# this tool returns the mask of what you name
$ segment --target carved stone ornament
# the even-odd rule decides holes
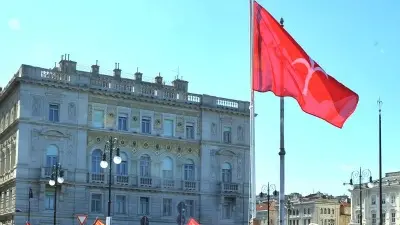
[[[115,136],[119,141],[120,147],[124,147],[124,149],[130,149],[134,153],[140,150],[148,149],[150,150],[157,151],[161,154],[165,152],[176,154],[180,153],[182,157],[184,155],[200,156],[200,145],[197,143],[185,143],[181,140],[163,140],[159,138],[155,137],[146,137],[134,136],[127,134],[124,134]],[[89,151],[95,148],[102,148],[110,136],[101,132],[93,131],[88,131],[88,140],[87,147]]]

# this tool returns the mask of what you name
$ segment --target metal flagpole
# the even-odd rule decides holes
[[[377,102],[378,103],[379,113],[378,135],[379,149],[379,190],[379,225],[383,225],[383,221],[382,216],[383,215],[382,210],[382,187],[382,151],[381,132],[381,110],[383,102],[379,98]]]
[[[279,202],[279,217],[280,225],[285,225],[286,220],[285,219],[285,157],[286,151],[285,153],[284,138],[284,98],[280,96],[280,149],[279,153],[280,159],[280,181]],[[281,17],[280,24],[283,27],[284,20]],[[282,87],[284,87],[283,76],[282,77]],[[283,70],[283,66],[281,61],[281,70]]]
[[[256,193],[255,170],[255,125],[254,121],[255,115],[254,96],[253,83],[253,71],[252,67],[253,59],[253,19],[254,11],[253,6],[254,0],[249,0],[250,8],[250,22],[249,20],[250,26],[250,82],[251,95],[250,102],[250,163],[251,167],[250,172],[251,170],[250,177],[250,188],[251,188],[249,192],[250,196],[249,201],[249,209],[251,216],[248,222],[252,224],[256,216]]]

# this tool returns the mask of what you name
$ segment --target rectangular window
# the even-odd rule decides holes
[[[170,137],[174,136],[174,121],[170,119],[164,119],[164,123],[163,128],[164,132],[164,136],[168,136]]]
[[[391,194],[390,200],[391,204],[395,204],[396,196],[395,194]]]
[[[46,191],[45,196],[45,209],[48,210],[53,210],[54,208],[54,195],[55,193],[51,191]]]
[[[185,164],[184,167],[184,179],[188,181],[193,181],[195,180],[194,165],[195,164]]]
[[[150,201],[149,197],[140,197],[140,214],[143,215],[149,215],[150,207],[149,209],[150,205]]]
[[[384,193],[382,196],[382,201],[381,199],[382,203],[382,204],[386,204],[386,196]]]
[[[223,142],[228,144],[231,143],[231,128],[229,127],[224,127],[223,134]]]
[[[232,215],[234,203],[233,199],[229,198],[225,198],[224,200],[223,209],[223,219],[231,219],[232,217]]]
[[[127,131],[128,129],[128,115],[124,113],[120,113],[118,117],[118,130]]]
[[[371,214],[372,220],[372,224],[376,224],[376,214],[374,213]]]
[[[149,134],[151,134],[151,117],[145,116],[142,117],[141,125],[142,127],[141,126],[142,133]]]
[[[371,205],[376,205],[376,196],[374,195],[372,196],[371,197]]]
[[[172,199],[163,199],[163,216],[172,216]]]
[[[49,121],[54,122],[59,122],[59,104],[49,104]]]
[[[187,200],[185,201],[186,207],[186,217],[195,217],[195,209],[194,200]]]
[[[391,215],[391,223],[395,223],[396,221],[396,212],[392,212]]]
[[[116,214],[126,214],[126,196],[120,195],[116,195],[115,208],[115,210]]]
[[[189,122],[187,123],[186,124],[186,137],[187,139],[191,139],[191,140],[195,139],[195,134],[194,123]]]
[[[91,197],[91,212],[94,213],[102,213],[102,195],[100,194],[92,194]]]
[[[104,111],[102,110],[94,110],[93,113],[92,122],[92,126],[96,128],[104,128]]]

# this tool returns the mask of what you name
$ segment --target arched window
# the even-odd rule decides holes
[[[173,177],[173,162],[171,158],[169,157],[165,157],[162,162],[162,177],[168,179],[172,179]]]
[[[195,179],[195,165],[193,161],[194,160],[189,159],[185,162],[184,167],[184,180],[190,181],[194,181]]]
[[[51,167],[57,164],[58,162],[58,148],[54,145],[49,145],[46,150],[46,167]]]
[[[128,174],[128,158],[125,152],[121,152],[120,155],[121,159],[121,163],[116,165],[117,176],[118,175],[127,176]]]
[[[328,214],[330,214],[330,208],[328,208]]]
[[[100,166],[100,162],[102,161],[102,151],[99,149],[97,149],[92,152],[91,168],[92,166],[91,172],[95,174],[98,174],[103,172],[103,170]]]
[[[230,164],[228,163],[224,163],[222,166],[222,182],[227,183],[231,183],[232,181],[232,169]]]
[[[151,177],[151,159],[149,155],[144,155],[140,157],[140,176],[143,177]]]
[[[328,209],[324,208],[324,214],[327,214],[327,210]]]

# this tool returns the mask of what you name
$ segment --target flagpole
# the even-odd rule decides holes
[[[382,106],[383,102],[379,98],[377,102],[379,110],[378,129],[378,139],[379,145],[378,143],[379,153],[379,158],[378,162],[379,166],[379,206],[379,225],[383,225],[383,221],[382,217],[383,213],[382,204],[381,198],[382,200],[382,150],[381,131],[381,122],[382,124],[381,117]]]
[[[285,153],[284,136],[284,97],[280,97],[280,149],[279,153],[280,159],[280,181],[279,202],[279,217],[280,225],[285,225],[286,220],[285,219],[285,157],[286,151]],[[280,24],[283,29],[284,23],[283,25],[284,21],[282,17],[280,20]],[[284,84],[283,80],[281,86],[282,85]],[[281,94],[283,95],[284,89]],[[280,66],[283,67],[283,65]],[[283,79],[283,75],[282,78]]]
[[[249,36],[250,42],[250,91],[251,89],[250,98],[250,163],[251,167],[250,172],[250,182],[249,187],[251,188],[249,192],[249,222],[251,225],[256,217],[256,189],[255,166],[255,121],[254,123],[255,117],[254,95],[253,84],[253,70],[252,66],[253,62],[253,18],[254,13],[253,10],[254,0],[249,0],[250,8],[249,6],[250,12],[249,26],[250,28],[250,38]]]

